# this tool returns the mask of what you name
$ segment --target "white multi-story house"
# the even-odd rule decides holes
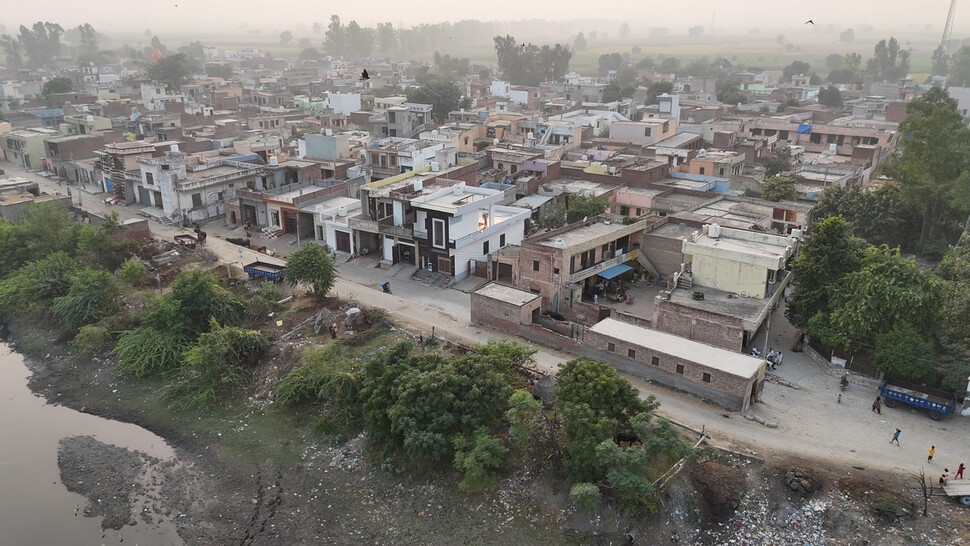
[[[530,217],[530,210],[517,207],[498,205],[506,196],[503,191],[492,189],[466,186],[462,181],[451,186],[416,197],[409,202],[415,212],[414,239],[417,244],[421,267],[451,276],[454,281],[459,281],[476,272],[477,268],[486,266],[488,254],[508,245],[519,245],[524,237],[526,220]],[[385,253],[391,252],[386,244]]]

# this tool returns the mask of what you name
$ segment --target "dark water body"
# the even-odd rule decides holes
[[[121,530],[101,530],[101,517],[85,517],[83,512],[89,501],[86,497],[69,491],[62,482],[58,464],[58,446],[61,439],[79,436],[91,436],[102,443],[144,453],[163,462],[176,459],[173,450],[162,438],[140,427],[79,412],[63,406],[50,405],[29,390],[28,383],[31,374],[21,355],[13,351],[8,344],[0,342],[0,546],[113,544],[136,545],[161,545],[182,544],[170,515],[151,514],[150,522],[145,522],[139,513],[142,502],[134,503],[133,517],[137,524],[124,526]]]

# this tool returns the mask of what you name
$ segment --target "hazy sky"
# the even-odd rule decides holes
[[[813,19],[817,25],[834,25],[843,29],[871,23],[877,31],[910,30],[940,36],[951,0],[772,0],[692,0],[680,2],[645,0],[616,0],[600,3],[587,0],[536,0],[488,2],[453,0],[339,0],[279,0],[264,2],[245,0],[6,0],[1,22],[11,33],[20,24],[43,20],[56,22],[67,28],[87,21],[105,32],[128,26],[133,30],[184,28],[205,28],[222,31],[238,30],[241,25],[273,31],[296,28],[300,24],[308,26],[314,21],[328,21],[331,14],[336,13],[345,23],[355,19],[362,24],[372,25],[380,21],[389,21],[397,25],[460,19],[513,20],[532,18],[629,21],[634,34],[651,26],[666,26],[677,29],[695,25],[709,26],[714,12],[716,30],[761,28],[764,32],[804,30],[804,20]],[[970,2],[957,7],[953,36],[962,39],[970,34]]]

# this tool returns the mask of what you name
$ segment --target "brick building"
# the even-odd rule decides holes
[[[583,345],[598,351],[599,360],[610,364],[618,370],[644,379],[657,381],[709,400],[729,409],[745,412],[758,397],[763,387],[765,378],[765,364],[763,360],[683,338],[608,318],[585,330]]]

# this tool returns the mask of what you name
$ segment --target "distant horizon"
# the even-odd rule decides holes
[[[886,1],[860,0],[850,3],[834,0],[822,0],[801,4],[766,4],[749,0],[737,0],[729,4],[716,0],[693,0],[689,10],[671,11],[668,4],[659,4],[655,13],[649,1],[617,0],[609,5],[609,10],[598,10],[596,19],[583,16],[591,5],[574,0],[536,0],[513,8],[493,5],[457,5],[446,0],[419,0],[420,9],[402,11],[400,2],[371,0],[365,9],[340,8],[335,12],[320,9],[320,3],[304,0],[282,0],[273,4],[275,9],[252,9],[232,0],[167,0],[136,11],[131,3],[123,0],[92,0],[85,2],[62,0],[36,0],[5,7],[4,31],[15,36],[20,25],[29,26],[38,21],[58,23],[66,30],[87,22],[109,37],[112,32],[141,33],[149,29],[155,34],[170,33],[184,34],[218,28],[218,35],[224,36],[235,31],[271,35],[290,29],[296,37],[324,38],[311,32],[313,22],[329,23],[331,13],[336,13],[345,25],[354,19],[363,26],[373,27],[379,22],[391,22],[395,27],[469,20],[508,24],[540,19],[553,23],[536,31],[536,35],[569,37],[584,29],[615,34],[623,21],[630,23],[631,36],[645,36],[651,27],[668,27],[673,34],[684,34],[690,26],[703,26],[705,34],[746,35],[758,27],[760,35],[791,34],[822,37],[836,30],[872,28],[874,34],[904,33],[908,35],[925,35],[926,41],[941,40],[950,0],[928,0],[915,9],[886,10]],[[955,40],[970,37],[970,5],[958,6],[955,13],[952,35]],[[805,25],[810,18],[816,25]]]

